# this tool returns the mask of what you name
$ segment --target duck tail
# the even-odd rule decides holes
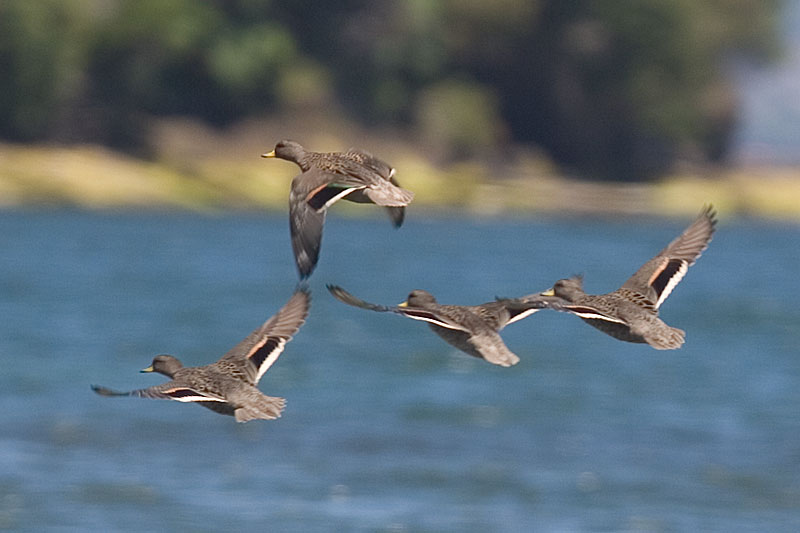
[[[685,332],[679,328],[669,327],[666,331],[661,331],[651,335],[646,336],[645,339],[653,348],[661,350],[678,349],[684,344],[685,338]]]
[[[236,409],[234,413],[237,422],[245,422],[256,419],[274,419],[279,418],[286,404],[286,400],[283,398],[263,395],[257,402],[251,405],[244,406]]]
[[[408,205],[414,199],[414,193],[405,189],[395,186],[386,180],[372,185],[364,190],[364,193],[374,204],[387,207],[402,207]]]

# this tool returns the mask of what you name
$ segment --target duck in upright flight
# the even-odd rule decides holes
[[[244,422],[255,419],[274,419],[279,417],[285,405],[284,398],[265,396],[257,387],[259,380],[277,359],[286,344],[303,324],[308,314],[310,305],[310,294],[307,289],[301,287],[279,311],[217,361],[208,365],[197,367],[184,367],[176,357],[169,355],[157,355],[149,366],[141,372],[158,372],[172,379],[168,382],[147,388],[128,392],[119,392],[93,384],[92,389],[102,396],[130,396],[155,399],[166,399],[184,402],[195,402],[220,414],[234,416],[237,422]]]
[[[395,227],[402,225],[404,218],[404,209],[413,199],[413,193],[400,187],[394,176],[396,170],[383,161],[364,151],[352,148],[345,152],[322,153],[306,151],[299,143],[288,140],[279,141],[273,150],[261,156],[267,158],[279,158],[296,163],[302,172],[292,180],[289,198],[290,232],[296,265],[301,279],[308,279],[317,264],[326,212],[331,205],[342,198],[353,202],[374,204],[386,207]]]
[[[683,330],[669,326],[658,317],[659,308],[706,248],[712,239],[717,220],[713,207],[708,205],[682,233],[654,257],[648,261],[618,289],[607,294],[595,295],[584,293],[581,276],[558,280],[550,290],[543,293],[519,299],[500,299],[509,309],[525,310],[528,298],[534,305],[541,296],[556,296],[567,302],[554,308],[577,315],[590,325],[620,340],[636,343],[646,343],[659,350],[680,348],[684,342],[685,334]]]

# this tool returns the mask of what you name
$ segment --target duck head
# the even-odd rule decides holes
[[[265,158],[278,158],[297,163],[305,157],[306,153],[305,149],[297,142],[289,140],[282,140],[277,143],[272,151],[261,155]]]
[[[173,377],[176,371],[183,367],[182,363],[175,357],[167,354],[156,355],[150,366],[141,370],[142,373],[156,372],[167,376],[171,378]]]
[[[584,294],[582,286],[582,276],[572,276],[574,277],[562,279],[556,282],[552,288],[540,294],[543,296],[556,296],[568,301],[572,301],[577,296]]]
[[[413,290],[408,296],[405,302],[398,305],[401,307],[424,307],[425,305],[436,304],[437,302],[433,295],[424,290]]]

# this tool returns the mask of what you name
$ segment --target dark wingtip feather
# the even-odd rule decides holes
[[[718,212],[711,203],[704,204],[704,205],[699,216],[702,218],[707,218],[712,227],[715,228],[718,221]]]
[[[397,229],[401,227],[403,224],[405,216],[405,207],[387,207],[386,209],[389,216],[391,220],[393,227]]]
[[[122,396],[127,394],[125,393],[121,393],[102,386],[96,385],[90,385],[92,390],[99,395],[104,396]]]
[[[339,286],[334,284],[326,284],[326,287],[331,294],[337,299],[342,300],[344,297],[346,300],[348,295],[349,297],[349,293]]]
[[[348,305],[374,311],[383,312],[392,311],[392,309],[385,306],[370,303],[360,299],[351,294],[341,287],[336,285],[328,284],[326,286],[331,294],[339,301]]]

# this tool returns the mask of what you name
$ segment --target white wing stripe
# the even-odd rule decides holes
[[[261,378],[277,359],[282,352],[288,339],[280,338],[276,346],[268,356],[257,370],[255,381],[257,383]]]
[[[165,391],[163,394],[169,399],[181,402],[219,402],[226,403],[226,400],[217,397],[204,395],[194,391],[189,395],[182,395],[178,396],[172,395],[178,390],[190,392],[190,389],[177,389],[172,391]]]
[[[362,187],[350,187],[352,188],[347,188],[343,190],[339,193],[327,201],[324,205],[322,209],[326,209],[340,199],[346,196],[356,190],[364,188]]]
[[[689,264],[687,261],[683,261],[677,272],[673,275],[664,288],[658,300],[655,305],[656,309],[664,302],[688,271]]]
[[[518,314],[510,319],[506,324],[510,324],[523,319],[538,311],[542,310],[538,308],[533,308],[528,310],[527,310]]]
[[[626,322],[620,319],[596,312],[584,312],[574,311],[568,308],[569,312],[582,318],[589,319],[597,319],[609,322],[613,322],[622,324],[626,324]]]
[[[423,321],[435,324],[445,328],[460,331],[464,331],[468,332],[469,330],[459,325],[429,317],[419,316],[407,313],[401,313],[407,317],[416,320]]]

